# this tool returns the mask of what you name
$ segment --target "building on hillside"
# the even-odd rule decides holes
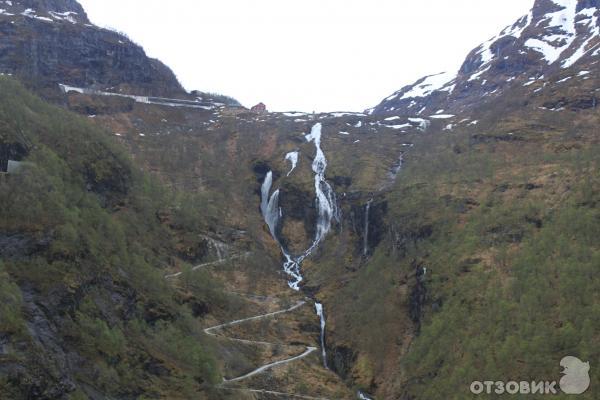
[[[26,163],[12,160],[7,160],[3,159],[5,160],[0,160],[0,173],[3,174],[14,174],[19,172],[25,164]]]
[[[261,103],[258,104],[252,107],[251,110],[253,112],[261,114],[266,113],[267,113],[267,108],[265,104],[261,102]]]
[[[25,157],[27,153],[27,149],[23,146],[19,144],[12,144],[0,143],[0,173],[5,174],[13,174],[18,172],[22,168],[25,163],[20,161]]]

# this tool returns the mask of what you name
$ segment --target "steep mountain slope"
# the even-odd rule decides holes
[[[479,46],[469,54],[458,72],[449,72],[425,77],[388,97],[370,112],[377,114],[430,115],[437,113],[465,114],[477,106],[484,106],[517,87],[537,83],[551,84],[574,71],[598,71],[597,61],[600,57],[600,10],[597,1],[581,0],[537,0],[529,14],[523,17],[497,35]]]
[[[100,248],[94,246],[90,263],[64,276],[54,257],[43,248],[30,253],[2,254],[9,283],[0,288],[9,304],[29,292],[29,282],[75,288],[81,279],[87,300],[75,307],[76,332],[103,331],[98,340],[67,336],[64,345],[82,352],[100,378],[92,382],[86,371],[65,390],[44,390],[46,398],[209,398],[254,399],[291,398],[466,399],[471,381],[489,379],[558,379],[558,361],[568,353],[589,361],[599,359],[598,280],[594,272],[600,247],[598,228],[599,181],[597,96],[600,79],[595,49],[567,68],[545,62],[538,50],[523,48],[525,41],[564,31],[553,28],[558,2],[538,1],[531,15],[471,55],[470,77],[482,71],[481,80],[464,78],[451,93],[436,91],[411,100],[430,103],[421,116],[408,105],[367,115],[358,113],[254,113],[215,98],[208,102],[150,98],[156,88],[139,83],[136,76],[115,73],[125,97],[91,81],[71,82],[60,70],[55,81],[38,90],[63,107],[85,116],[82,131],[95,124],[93,138],[129,152],[135,165],[153,174],[162,184],[148,187],[132,167],[116,167],[112,157],[94,145],[78,157],[77,149],[89,136],[76,129],[54,144],[41,139],[60,136],[62,126],[44,122],[33,130],[7,111],[0,121],[10,121],[12,135],[1,144],[21,143],[20,133],[31,135],[60,156],[78,178],[75,193],[88,189],[110,219],[127,212],[115,234],[92,222],[77,220],[82,207],[69,203],[68,226],[48,238],[58,254],[71,253],[72,237],[101,231]],[[143,273],[116,281],[139,296],[133,325],[126,315],[105,312],[115,295],[100,277],[90,283],[89,275],[128,276],[130,267]],[[34,359],[22,358],[0,385],[13,398],[25,397]],[[22,201],[23,211],[7,210],[10,238],[19,230],[29,231],[14,216],[45,215],[35,202]],[[580,30],[560,62],[580,48],[590,50],[597,41]],[[47,304],[48,314],[63,310],[54,292],[39,291],[33,304]],[[113,242],[125,244],[136,258],[103,258],[112,251]],[[575,13],[597,19],[596,1],[579,2]],[[2,339],[0,369],[20,355]],[[486,59],[484,51],[512,41],[523,28],[523,39]],[[20,268],[36,261],[57,268],[37,279],[37,269]],[[503,86],[498,95],[478,100],[489,81]],[[40,164],[37,157],[20,154],[27,146],[11,146],[11,156]],[[54,375],[36,373],[38,386],[56,387]],[[55,375],[70,377],[73,369],[58,362]],[[12,317],[0,329],[15,341]],[[84,57],[74,68],[94,72]],[[20,181],[12,181],[6,193],[19,193]],[[23,313],[24,324],[35,325],[35,314]],[[28,58],[19,69],[27,72],[34,59]],[[28,104],[17,116],[42,106]],[[133,338],[123,346],[118,331]],[[465,98],[453,97],[462,84]],[[164,185],[174,192],[171,196],[158,189]],[[46,203],[43,187],[35,193]],[[58,120],[73,118],[56,111]],[[218,385],[218,373],[228,380]],[[577,29],[593,27],[582,21]],[[61,354],[54,346],[46,353]]]
[[[0,72],[17,75],[29,84],[56,90],[59,83],[123,93],[187,98],[185,92],[170,69],[159,61],[147,57],[143,49],[120,34],[91,25],[82,7],[74,0],[14,0],[0,2]]]
[[[214,349],[193,319],[194,310],[202,309],[202,315],[227,306],[227,297],[206,276],[201,283],[191,276],[183,290],[173,287],[163,277],[161,265],[167,263],[183,263],[183,252],[178,252],[179,232],[184,217],[190,234],[195,231],[189,226],[199,218],[173,209],[171,195],[135,168],[124,151],[109,141],[103,131],[80,117],[43,102],[11,79],[0,77],[0,147],[19,148],[23,163],[19,172],[0,176],[0,200],[3,205],[0,215],[0,286],[0,397],[4,399],[80,399],[131,398],[154,393],[167,398],[207,397],[219,377],[213,353]],[[170,218],[168,224],[159,215]]]

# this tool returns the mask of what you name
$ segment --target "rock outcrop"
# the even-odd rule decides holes
[[[58,87],[58,83],[130,94],[188,98],[186,93],[171,70],[159,61],[148,57],[142,48],[121,34],[92,25],[82,7],[75,0],[25,0],[21,1],[0,1],[0,72],[15,75],[37,87]]]

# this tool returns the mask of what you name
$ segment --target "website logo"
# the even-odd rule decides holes
[[[582,394],[590,387],[590,379],[589,374],[590,366],[589,362],[582,362],[578,357],[568,356],[562,359],[559,365],[565,369],[561,373],[565,375],[559,381],[561,390],[566,394]]]
[[[590,385],[590,378],[589,376],[590,366],[589,362],[583,362],[579,358],[572,356],[566,356],[561,360],[560,365],[563,369],[561,373],[563,375],[558,383],[556,380],[525,381],[493,381],[489,380],[472,382],[470,386],[470,392],[477,395],[484,394],[496,394],[500,395],[504,394],[517,395],[536,394],[555,395],[559,393],[557,387],[558,386],[563,393],[577,395],[582,394],[588,390]]]

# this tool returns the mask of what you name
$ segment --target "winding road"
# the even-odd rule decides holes
[[[286,309],[233,321],[204,329],[205,333],[212,336],[219,336],[214,332],[225,327],[238,325],[246,322],[259,320],[273,317],[284,313],[288,313],[296,310],[305,305],[307,301],[299,301],[294,305]],[[303,353],[293,357],[264,365],[248,373],[238,377],[230,379],[223,378],[223,383],[237,382],[251,377],[269,370],[275,367],[287,364],[301,359],[306,357],[318,349],[315,347],[307,346],[305,351]],[[260,341],[255,341],[228,337],[224,336],[226,339],[239,342],[251,344],[256,344],[268,346],[275,346],[279,344]]]
[[[247,252],[242,254],[233,256],[226,259],[222,259],[210,262],[197,265],[191,268],[191,271],[196,271],[203,268],[213,266],[220,265],[233,260],[247,257],[252,253]],[[184,272],[178,272],[171,274],[165,275],[165,279],[170,279],[175,278],[181,276]]]
[[[285,309],[232,321],[203,329],[205,333],[210,336],[219,337],[216,331],[226,327],[238,325],[247,322],[260,320],[274,317],[286,313],[292,312],[307,304],[307,301],[298,301],[297,303]],[[279,366],[285,365],[299,360],[308,356],[317,350],[317,347],[307,346],[304,352],[293,357],[263,365],[256,369],[241,376],[229,379],[223,378],[223,384],[238,382],[252,377],[265,372]],[[313,400],[330,400],[328,399],[280,392],[253,389],[229,388],[222,386],[218,387],[224,390],[229,390],[268,394],[278,396],[288,397]],[[201,264],[195,266],[190,270],[195,271],[202,268],[219,265],[232,260],[248,256],[249,252],[229,258]],[[274,343],[236,338],[225,336],[220,336],[226,339],[247,344],[254,344],[266,346],[278,346],[278,343]],[[172,279],[181,276],[183,272],[176,273],[165,275],[165,279]]]

